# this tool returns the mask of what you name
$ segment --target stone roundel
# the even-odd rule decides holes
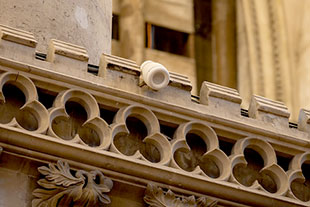
[[[48,132],[51,136],[66,140],[67,141],[75,143],[79,143],[85,146],[89,146],[94,147],[101,149],[108,149],[110,145],[111,141],[111,131],[108,125],[100,116],[100,112],[99,107],[95,99],[92,95],[85,91],[77,89],[69,89],[58,94],[54,102],[53,107],[49,110],[50,114],[50,123]],[[85,117],[80,117],[81,111],[85,111]],[[70,114],[67,112],[70,111]]]
[[[168,140],[164,135],[160,133],[160,126],[157,118],[153,112],[146,108],[142,106],[136,105],[132,105],[120,109],[115,116],[112,126],[112,137],[113,139],[110,150],[119,154],[124,155],[121,151],[119,146],[116,145],[115,140],[118,135],[123,134],[123,143],[126,143],[130,138],[131,132],[128,127],[126,121],[130,118],[134,118],[142,122],[146,129],[146,133],[145,137],[142,137],[142,140],[133,140],[132,144],[137,146],[136,151],[131,155],[129,157],[155,163],[162,165],[168,165],[170,161],[171,157],[171,149],[170,144]],[[152,151],[157,151],[159,154],[159,160],[152,161],[146,157],[146,154],[150,154],[150,158],[152,155]],[[136,127],[138,126],[133,126],[134,130],[135,131],[139,132],[140,129]],[[144,153],[142,153],[142,147],[144,148]],[[150,147],[143,147],[147,145]],[[129,146],[123,146],[125,148]],[[140,145],[140,147],[136,145]],[[127,145],[123,144],[121,145]]]
[[[203,123],[196,121],[192,121],[180,125],[176,131],[174,135],[174,139],[172,141],[172,150],[173,158],[171,164],[172,167],[189,171],[191,171],[186,169],[182,163],[191,163],[194,159],[199,160],[193,164],[194,168],[191,172],[196,174],[200,174],[206,176],[211,177],[218,180],[228,180],[230,173],[230,162],[228,158],[224,152],[219,149],[218,139],[216,134],[212,128]],[[205,145],[205,149],[200,153],[191,152],[195,150],[187,143],[191,141],[190,139],[196,137],[202,141],[201,145]],[[183,156],[182,161],[178,161],[175,156],[178,151],[183,151]],[[194,135],[193,137],[189,137],[190,133]],[[209,166],[213,166],[213,169],[209,167]],[[216,172],[214,175],[214,170],[214,168]]]
[[[10,72],[6,72],[0,75],[0,93],[1,111],[4,113],[0,115],[10,117],[10,119],[6,124],[9,126],[17,127],[23,129],[31,131],[34,133],[40,133],[44,134],[48,127],[48,112],[44,106],[38,101],[38,97],[36,88],[33,82],[27,77],[21,74],[17,73]],[[21,106],[19,108],[17,103],[16,94],[10,94],[15,97],[11,104],[8,102],[3,91],[3,88],[6,84],[14,86],[19,91],[23,94],[25,99]]]

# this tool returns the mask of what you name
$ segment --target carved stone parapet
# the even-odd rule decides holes
[[[171,146],[172,150],[172,157],[171,166],[178,169],[182,169],[190,172],[194,174],[203,175],[214,179],[223,180],[228,180],[230,173],[230,162],[228,158],[223,151],[219,149],[218,137],[212,128],[202,123],[193,121],[193,122],[184,123],[179,126],[174,135]],[[200,148],[201,151],[192,149],[189,143],[194,141],[198,142],[200,138],[202,142],[199,143]]]
[[[310,153],[308,152],[304,152],[306,153],[299,154],[295,156],[294,157],[291,161],[289,167],[289,171],[288,169],[287,174],[289,178],[289,191],[288,196],[302,201],[307,203],[308,207],[310,204],[310,187],[309,182],[310,184],[309,171]]]
[[[95,170],[90,172],[86,172],[82,170],[79,170],[73,175],[68,163],[59,160],[56,165],[50,163],[48,167],[44,166],[38,168],[38,171],[45,177],[38,181],[40,188],[35,189],[33,192],[33,196],[35,197],[32,201],[32,207],[39,207],[46,206],[50,207],[67,206],[81,206],[86,207],[101,206],[105,204],[110,204],[111,200],[106,193],[110,192],[113,186],[113,183],[111,179],[105,177],[99,170]]]
[[[35,50],[37,43],[32,33],[7,26],[3,25],[0,25],[0,56],[20,61],[24,61],[28,63],[33,61],[33,60],[35,56]]]
[[[231,177],[231,182],[239,184],[255,189],[259,189],[266,192],[272,193],[275,195],[285,196],[288,190],[288,178],[285,172],[277,163],[277,159],[275,151],[271,145],[265,141],[257,138],[247,137],[248,138],[241,139],[236,142],[232,150],[232,154],[230,156],[232,168]],[[255,161],[254,163],[249,162],[246,154],[250,154],[250,155]],[[247,150],[253,150],[251,151],[246,151]]]
[[[254,95],[252,98],[249,108],[249,117],[264,121],[265,122],[269,124],[273,124],[275,126],[283,126],[288,127],[289,123],[289,118],[290,114],[286,106],[281,102],[271,100],[260,96]]]
[[[49,44],[48,52],[47,57],[47,61],[51,62],[53,66],[52,65],[52,69],[57,70],[61,70],[59,71],[64,72],[73,74],[78,70],[82,71],[87,72],[88,59],[89,59],[86,49],[83,47],[65,42],[58,40],[52,39]]]
[[[108,125],[100,116],[100,110],[98,106],[97,102],[93,96],[86,92],[81,90],[75,89],[71,89],[62,92],[58,94],[54,101],[53,107],[49,109],[49,125],[48,134],[59,139],[62,139],[72,143],[78,143],[87,146],[94,147],[100,149],[106,149],[110,147],[111,141],[111,131]],[[70,107],[71,111],[68,113],[66,106],[70,103],[82,108]],[[85,117],[83,117],[82,112],[83,108],[85,110]]]
[[[213,200],[211,200],[205,197],[201,197],[197,199],[193,196],[186,197],[182,196],[178,196],[174,194],[171,190],[164,192],[162,188],[154,186],[155,185],[149,184],[148,183],[144,198],[144,200],[149,206],[150,207],[216,207],[217,205],[217,201]]]
[[[310,110],[302,109],[301,109],[299,114],[298,129],[302,131],[307,132],[309,135],[310,137]]]
[[[169,85],[180,88],[186,91],[190,91],[189,92],[192,90],[192,86],[190,81],[188,77],[177,73],[171,72],[169,72],[170,76],[170,81]]]
[[[146,108],[136,105],[132,105],[132,106],[121,108],[117,113],[114,118],[114,122],[112,126],[112,135],[113,139],[110,150],[116,153],[126,155],[136,159],[140,159],[148,162],[157,163],[161,165],[168,165],[171,159],[171,147],[169,142],[167,138],[160,131],[160,126],[157,118],[154,113]],[[129,128],[127,120],[128,118],[132,118],[136,119],[135,125],[135,129]],[[140,120],[144,126],[143,126],[138,127]],[[142,133],[145,126],[146,133]]]
[[[242,101],[242,100],[237,90],[212,83],[205,81],[202,84],[200,92],[200,103],[206,105],[213,108],[218,111],[222,112],[226,112],[226,114],[231,114],[235,115],[240,116],[240,105]]]
[[[122,72],[131,74],[135,75],[140,76],[141,71],[140,71],[139,67],[134,61],[116,56],[111,55],[107,54],[102,54],[101,59],[100,57],[100,62],[98,76],[104,77],[106,74],[108,69],[109,70],[122,71]]]
[[[106,54],[102,54],[100,61],[98,76],[103,77],[106,85],[122,90],[129,92],[131,92],[145,96],[160,100],[168,101],[168,102],[181,104],[188,105],[191,100],[191,96],[190,92],[192,88],[192,86],[189,80],[186,76],[180,74],[169,72],[170,76],[170,80],[168,86],[161,90],[155,91],[148,87],[147,86],[142,77],[140,67],[134,61],[111,55]]]
[[[0,123],[8,126],[15,127],[28,130],[34,133],[45,133],[47,129],[48,125],[48,112],[44,106],[38,101],[38,97],[37,90],[33,82],[27,77],[18,73],[6,72],[0,75]],[[12,100],[12,96],[15,98]],[[23,100],[23,95],[24,97],[25,100]]]

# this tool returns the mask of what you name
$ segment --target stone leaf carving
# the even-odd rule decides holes
[[[217,201],[213,201],[207,200],[207,198],[206,197],[202,197],[197,199],[196,200],[194,196],[184,197],[177,197],[170,189],[166,192],[164,192],[162,188],[157,187],[151,184],[148,184],[147,188],[145,193],[144,200],[149,206],[150,207],[216,207],[217,205]]]
[[[59,160],[56,166],[50,163],[48,167],[44,166],[38,168],[38,171],[46,177],[39,180],[38,183],[42,188],[38,188],[33,191],[33,194],[35,198],[32,202],[32,207],[46,207],[69,206],[81,206],[85,207],[100,206],[111,203],[109,196],[105,194],[109,192],[113,188],[113,183],[111,179],[105,177],[99,170],[95,170],[90,172],[86,172],[82,170],[78,170],[74,176],[71,171],[68,163]]]

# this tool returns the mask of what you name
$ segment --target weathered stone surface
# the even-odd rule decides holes
[[[98,65],[101,52],[110,53],[111,43],[111,34],[112,4],[112,0],[96,0],[86,1],[82,0],[74,1],[64,1],[60,0],[52,1],[38,0],[40,1],[32,0],[25,1],[15,0],[0,0],[0,23],[28,31],[34,33],[38,42],[37,50],[46,54],[48,44],[51,39],[56,39],[83,46],[87,49],[91,57],[90,63]]]

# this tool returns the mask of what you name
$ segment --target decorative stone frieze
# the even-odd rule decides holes
[[[107,54],[102,54],[101,58],[100,59],[100,63],[99,67],[98,76],[104,77],[106,75],[107,69],[111,70],[122,71],[122,72],[131,74],[139,76],[141,72],[138,65],[133,61],[128,59],[125,59],[120,57]]]
[[[240,117],[240,104],[241,100],[237,91],[210,83],[203,83],[200,103],[191,100],[188,78],[181,75],[170,73],[171,81],[167,87],[159,91],[151,90],[147,87],[139,85],[140,70],[134,62],[113,56],[103,55],[98,77],[83,70],[72,73],[66,69],[75,67],[71,60],[87,65],[85,50],[54,40],[54,58],[53,62],[35,60],[33,64],[15,59],[13,52],[10,57],[0,54],[0,145],[4,147],[9,154],[17,154],[26,159],[49,161],[60,157],[85,166],[99,167],[105,170],[105,174],[114,176],[126,184],[141,188],[151,181],[183,189],[186,194],[196,193],[218,197],[222,201],[255,206],[309,206],[309,182],[307,166],[309,162],[309,113],[306,109],[302,111],[298,129],[288,127],[289,114],[283,104],[255,96],[249,112],[250,118]],[[52,182],[46,174],[46,189],[41,189],[49,198],[43,198],[43,193],[38,193],[37,199],[48,199],[58,202],[77,201],[67,195],[80,196],[76,193],[50,195],[62,188],[65,192],[73,186],[81,186],[82,181],[68,186],[47,183]],[[71,174],[73,180],[83,179],[86,185],[91,174]],[[287,173],[283,162],[296,155]],[[4,41],[19,45],[19,52],[23,52],[23,47],[33,48],[22,44],[1,39],[0,47]],[[55,171],[60,172],[63,167],[49,167],[49,172]],[[277,156],[282,157],[281,162],[277,162]]]
[[[288,178],[284,170],[277,164],[277,160],[275,152],[271,145],[263,140],[255,138],[247,138],[241,139],[236,142],[232,150],[232,155],[230,156],[232,168],[231,177],[231,181],[251,188],[258,189],[277,195],[285,196],[288,189]],[[255,151],[262,159],[262,166],[259,165],[257,157],[255,163],[250,163],[246,160],[245,151],[247,149],[251,149]],[[253,152],[252,155],[257,156]]]
[[[260,96],[254,95],[252,98],[249,108],[249,117],[257,119],[263,121],[267,123],[272,124],[275,126],[283,126],[288,127],[289,121],[288,119],[290,115],[286,106],[281,102],[268,99]]]
[[[49,42],[49,46],[47,56],[47,61],[52,63],[52,69],[56,70],[60,70],[65,73],[74,73],[75,70],[79,70],[82,71],[87,72],[88,59],[89,59],[86,49],[83,47],[65,42],[59,40],[53,39]]]
[[[19,61],[24,61],[22,62],[32,63],[34,59],[35,55],[35,50],[37,43],[32,33],[7,26],[3,25],[0,24],[0,55],[4,57],[10,58]]]
[[[213,129],[206,125],[199,122],[191,122],[185,123],[179,126],[174,135],[174,139],[172,141],[172,152],[173,158],[171,163],[172,167],[189,171],[195,174],[205,175],[212,178],[220,180],[227,180],[230,175],[230,162],[227,156],[219,149],[218,140],[217,136]],[[193,144],[191,147],[189,142]],[[193,146],[195,142],[197,146]]]
[[[158,121],[156,117],[153,112],[144,107],[136,105],[132,105],[132,106],[121,108],[114,117],[114,121],[112,127],[112,135],[113,139],[111,147],[111,151],[115,152],[119,154],[124,154],[131,157],[136,159],[140,159],[163,165],[168,165],[171,159],[171,149],[170,144],[168,140],[164,135],[160,133],[160,126]],[[130,118],[136,119],[133,122],[134,126],[132,131],[129,130],[127,120]],[[137,122],[138,121],[142,121],[142,126]],[[145,128],[144,133],[143,130],[144,126]]]
[[[177,87],[185,90],[190,92],[192,89],[192,85],[188,77],[181,74],[176,73],[172,72],[169,72],[170,76],[170,83],[169,85]]]
[[[54,137],[60,138],[68,141],[74,143],[79,143],[85,146],[89,146],[94,147],[101,149],[106,149],[110,146],[111,140],[111,132],[110,128],[104,120],[100,117],[100,113],[99,108],[97,102],[93,96],[86,92],[81,90],[75,89],[72,89],[59,93],[54,102],[53,108],[49,109],[50,117],[48,134]]]
[[[107,194],[107,193],[111,191],[113,184],[112,180],[104,176],[99,170],[95,170],[90,172],[86,172],[82,170],[77,170],[74,175],[70,168],[68,163],[59,160],[56,165],[49,163],[48,167],[44,166],[38,168],[38,171],[45,177],[38,181],[40,188],[35,189],[33,192],[33,196],[35,197],[32,202],[32,207],[41,207],[46,206],[50,207],[67,206],[80,206],[87,207],[100,206],[111,203],[111,200]]]
[[[163,191],[163,189],[152,184],[148,184],[147,187],[144,198],[145,203],[146,203],[151,207],[216,207],[217,205],[217,201],[211,200],[205,197],[201,197],[197,199],[193,196],[186,197],[182,196],[182,197],[175,195],[170,189],[166,192]]]
[[[298,128],[299,130],[307,132],[309,135],[309,139],[310,137],[310,110],[302,109],[301,108],[299,115]]]
[[[45,133],[47,129],[48,125],[48,113],[45,107],[38,101],[38,97],[36,87],[30,79],[25,76],[18,73],[9,72],[1,73],[0,80],[0,111],[1,113],[0,122],[9,126],[16,127],[28,130],[34,133]],[[6,89],[4,92],[4,87]]]
[[[287,172],[289,179],[289,193],[288,195],[293,198],[298,199],[302,201],[307,202],[308,205],[310,205],[310,182],[309,171],[310,153],[308,152],[304,152],[306,153],[299,154],[294,157],[291,161],[289,166],[289,170]]]
[[[200,91],[200,103],[204,105],[207,105],[213,109],[218,111],[219,112],[225,112],[225,114],[230,116],[231,115],[240,116],[240,105],[242,101],[240,96],[237,90],[235,89],[229,88],[205,81],[202,84]]]

